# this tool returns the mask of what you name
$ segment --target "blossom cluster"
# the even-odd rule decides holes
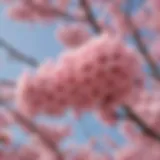
[[[127,102],[137,91],[143,87],[143,80],[141,64],[137,58],[134,50],[125,46],[118,37],[112,37],[106,34],[105,34],[90,40],[80,47],[76,49],[69,50],[63,54],[55,63],[51,61],[45,63],[40,66],[35,75],[27,74],[22,75],[18,83],[17,96],[18,107],[23,112],[27,114],[34,115],[38,113],[45,113],[55,115],[62,115],[68,108],[72,108],[78,112],[96,109],[96,108],[108,111],[110,109],[116,108],[117,106]]]

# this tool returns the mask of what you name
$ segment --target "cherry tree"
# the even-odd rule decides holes
[[[13,159],[18,160],[71,160],[152,160],[160,160],[160,128],[159,130],[160,118],[159,96],[160,87],[159,83],[160,79],[159,67],[160,53],[160,39],[159,35],[160,31],[160,23],[158,18],[160,14],[160,4],[159,0],[54,0],[1,0],[1,3],[6,5],[5,12],[13,20],[24,23],[35,24],[61,24],[56,29],[56,39],[63,44],[64,49],[57,60],[50,59],[41,64],[36,59],[27,56],[23,53],[15,48],[4,39],[0,37],[0,44],[7,52],[11,56],[21,62],[33,67],[33,72],[29,71],[21,74],[18,80],[1,79],[0,84],[0,139],[2,148],[0,151],[0,159],[7,160]],[[91,136],[90,126],[86,129],[81,122],[82,116],[87,113],[91,115],[102,125],[106,128],[112,126],[119,132],[126,142],[123,144],[119,144],[111,137],[105,134],[101,137],[95,138]],[[65,124],[54,123],[48,124],[34,120],[40,115],[54,117],[61,119],[69,113],[72,117],[72,122]],[[73,126],[71,123],[75,121],[78,122],[87,140],[82,144],[73,141],[67,143],[73,136]],[[7,129],[17,124],[27,136],[27,140],[22,144],[16,145],[14,141],[13,134]],[[150,69],[146,71],[149,66]]]

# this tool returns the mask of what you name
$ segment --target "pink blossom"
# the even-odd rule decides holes
[[[151,145],[153,144],[148,145],[140,144],[142,145],[134,146],[135,145],[131,146],[127,146],[123,148],[115,155],[115,159],[118,160],[141,160],[139,159],[151,160],[149,159],[158,160],[160,157],[160,155],[158,151],[159,149],[159,145]]]
[[[4,128],[8,126],[13,124],[14,120],[14,119],[11,114],[7,111],[3,109],[1,109],[0,112],[0,128]]]
[[[54,7],[51,3],[51,1],[41,1],[39,0],[29,1],[23,0],[25,1],[21,1],[13,6],[9,8],[8,13],[11,18],[21,21],[30,21],[34,22],[39,21],[46,21],[50,20],[50,21],[54,19],[55,15],[54,11]]]
[[[6,110],[0,109],[0,146],[8,148],[0,149],[0,160],[58,160],[57,155],[61,156],[63,160],[160,160],[160,145],[157,138],[153,138],[145,129],[146,126],[155,133],[160,135],[160,114],[159,110],[160,98],[159,92],[160,88],[159,82],[154,80],[151,76],[144,73],[142,66],[144,62],[141,55],[146,56],[151,61],[155,62],[159,68],[160,54],[159,43],[160,23],[159,19],[160,15],[160,0],[146,0],[132,12],[129,18],[133,25],[129,25],[122,7],[128,2],[124,0],[24,0],[0,0],[0,2],[6,2],[5,7],[8,14],[12,19],[23,22],[41,23],[52,22],[57,25],[59,22],[65,26],[57,27],[56,34],[57,38],[68,50],[63,52],[57,60],[44,61],[32,74],[28,72],[23,74],[19,79],[15,88],[0,86],[0,102]],[[19,124],[12,116],[12,112],[8,112],[7,104],[16,106],[17,112],[21,115],[30,119],[43,114],[60,118],[65,116],[70,110],[79,118],[87,112],[94,114],[101,124],[106,124],[112,127],[119,125],[118,129],[127,142],[119,145],[110,137],[104,139],[99,135],[96,142],[92,140],[82,145],[73,142],[65,144],[65,140],[73,137],[71,126],[56,124],[47,125],[43,123],[34,122],[36,124],[27,125],[20,121],[20,126],[27,135],[28,140],[26,144],[15,145],[14,140],[6,130],[14,124]],[[132,27],[138,31],[147,31],[146,36],[140,35],[141,39],[144,43],[140,48],[132,49],[123,39],[133,36]],[[134,118],[127,113],[123,115],[119,114],[119,110],[123,104],[126,104],[135,116],[143,123],[139,124]],[[108,152],[107,147],[114,149],[111,157]],[[104,143],[98,149],[96,144],[99,143],[101,139]],[[142,52],[145,46],[150,57]],[[93,133],[99,128],[94,126]],[[90,138],[87,133],[85,138]],[[11,55],[15,51],[11,49]],[[100,34],[95,37],[94,34]],[[10,54],[10,48],[8,44],[9,52]],[[148,82],[150,86],[148,90]],[[11,6],[7,7],[8,3]]]
[[[65,112],[70,105],[79,110],[91,109],[94,105],[99,105],[103,98],[107,96],[112,97],[109,101],[105,101],[106,108],[110,103],[110,107],[118,105],[126,101],[129,96],[133,96],[133,92],[136,88],[135,80],[140,77],[141,70],[141,66],[136,57],[133,50],[124,47],[118,38],[116,39],[110,40],[111,37],[107,35],[102,35],[91,40],[84,45],[83,45],[78,49],[73,49],[70,54],[69,52],[61,58],[59,60],[50,71],[46,72],[39,72],[34,76],[23,76],[20,81],[18,92],[18,102],[21,102],[20,109],[23,110],[28,108],[28,110],[34,113],[43,111],[52,114],[56,114]]]
[[[2,143],[6,145],[9,145],[11,141],[11,135],[9,135],[9,133],[2,131],[0,133],[0,143]]]
[[[5,85],[1,85],[0,88],[0,92],[1,90],[0,95],[0,102],[2,103],[7,102],[11,102],[15,97],[15,88]]]
[[[87,29],[84,25],[80,24],[74,24],[70,25],[65,25],[59,28],[58,29],[57,33],[57,37],[65,46],[70,47],[75,47],[80,45],[86,42],[90,37],[90,35]]]
[[[25,7],[24,5],[20,5],[13,8],[11,8],[8,10],[8,14],[11,18],[22,21],[27,21],[25,20],[29,21],[32,21],[33,20],[32,11],[29,7]]]

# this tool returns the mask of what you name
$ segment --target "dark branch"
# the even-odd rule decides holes
[[[148,52],[147,48],[146,47],[141,38],[140,32],[138,30],[134,25],[131,19],[130,13],[132,9],[133,4],[134,6],[134,1],[132,0],[127,0],[127,6],[125,15],[126,17],[126,22],[129,28],[131,29],[132,33],[133,36],[136,41],[136,44],[140,52],[146,61],[149,65],[152,70],[152,72],[154,76],[157,80],[160,80],[160,76],[158,67]],[[126,111],[127,115],[127,117],[131,119],[133,121],[141,128],[143,133],[156,140],[160,141],[160,135],[154,131],[144,122],[132,111],[130,107],[126,106],[124,106],[124,110]]]
[[[92,27],[96,33],[100,33],[101,32],[101,28],[100,27],[97,23],[96,19],[95,19],[90,7],[87,1],[85,0],[80,0],[80,3],[84,10],[86,14],[86,15],[88,22],[94,27]]]
[[[133,36],[136,41],[136,44],[140,52],[152,70],[152,72],[155,78],[159,81],[160,81],[160,73],[157,65],[152,58],[152,57],[148,52],[147,48],[146,48],[145,44],[144,44],[142,39],[140,33],[133,23],[131,18],[130,14],[132,7],[133,6],[135,1],[131,0],[127,0],[127,6],[125,15],[126,17],[126,22],[129,28],[131,29],[132,33]]]
[[[14,80],[6,79],[0,79],[0,86],[14,87],[16,86],[16,82]]]
[[[157,65],[154,61],[151,56],[148,52],[144,44],[143,43],[143,42],[140,35],[139,31],[135,28],[130,19],[128,19],[128,23],[130,27],[132,30],[133,35],[136,41],[136,43],[140,51],[140,52],[146,61],[149,65],[152,70],[152,72],[155,78],[159,81],[160,81],[160,73]]]
[[[14,58],[23,62],[33,67],[37,67],[38,65],[38,64],[37,60],[32,57],[30,57],[21,52],[16,49],[4,39],[2,38],[0,38],[0,46],[6,49],[7,50],[9,55]]]
[[[140,125],[141,130],[142,128],[143,133],[147,135],[152,138],[157,140],[160,141],[160,135],[154,131],[141,120],[128,106],[124,106],[124,108],[127,113],[127,117],[133,121],[135,122],[133,123],[136,123],[139,127]]]
[[[139,33],[134,27],[130,19],[126,16],[129,27],[131,27],[133,31],[133,36],[134,34],[135,39],[137,42],[137,46],[138,46],[141,53],[152,69],[154,74],[159,81],[160,79],[158,68],[154,62],[151,57],[148,53],[146,47],[144,46]],[[159,142],[160,138],[160,135],[156,133],[141,120],[132,110],[125,106],[124,109],[126,112],[128,117],[138,125],[142,129],[143,133],[154,139],[158,140]],[[96,21],[86,1],[84,0],[80,0],[81,4],[84,8],[86,12],[88,19],[93,28],[96,33],[100,33],[101,32],[101,28],[97,25]]]

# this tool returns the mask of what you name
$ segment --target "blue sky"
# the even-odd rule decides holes
[[[57,56],[60,52],[62,50],[62,46],[54,39],[54,26],[40,25],[25,24],[12,21],[7,17],[6,16],[4,10],[0,9],[0,36],[2,37],[16,48],[21,51],[25,54],[30,55],[36,58],[39,62],[43,61],[46,57],[57,57]],[[12,78],[18,75],[22,72],[22,69],[26,67],[24,64],[20,64],[15,63],[12,61],[7,61],[10,62],[10,65],[6,64],[7,63],[3,62],[3,68],[1,72],[0,76]]]
[[[54,36],[55,26],[51,25],[47,26],[48,25],[33,25],[25,24],[13,21],[6,17],[4,10],[2,10],[2,6],[1,5],[0,12],[0,37],[2,37],[16,48],[22,52],[27,55],[30,55],[34,57],[40,62],[44,61],[46,58],[51,57],[55,58],[60,55],[60,53],[63,49],[63,48],[60,43],[56,40]],[[0,78],[9,78],[14,79],[18,77],[23,71],[27,66],[22,63],[18,63],[13,61],[14,60],[9,60],[5,53],[5,50],[0,49],[0,69],[1,67],[0,74]],[[122,140],[116,132],[116,128],[108,128],[100,126],[99,125],[90,115],[88,115],[83,118],[83,122],[81,122],[84,126],[84,128],[88,130],[91,135],[101,136],[99,134],[106,133],[114,137],[118,142],[122,142]],[[68,120],[74,123],[75,133],[75,138],[79,141],[83,141],[87,138],[83,135],[83,131],[82,131],[79,123],[75,122],[73,122],[71,118]],[[24,136],[22,136],[18,130],[14,129],[15,136],[18,141],[23,141]]]

